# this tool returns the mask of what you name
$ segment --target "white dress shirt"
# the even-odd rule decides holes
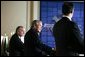
[[[21,36],[18,36],[23,43],[24,43],[24,36],[20,37]]]

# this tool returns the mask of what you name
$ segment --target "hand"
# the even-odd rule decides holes
[[[56,48],[52,48],[53,51],[56,51]]]

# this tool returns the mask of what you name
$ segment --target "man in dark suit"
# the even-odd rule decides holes
[[[9,44],[9,56],[23,56],[24,54],[24,44],[21,40],[21,37],[24,36],[25,32],[25,30],[23,26],[19,26],[16,28],[16,32],[11,38]]]
[[[25,56],[42,56],[53,55],[52,48],[44,44],[39,40],[39,36],[42,28],[42,22],[38,20],[34,20],[32,23],[31,29],[26,33],[25,38],[25,42],[24,40],[25,44],[24,42],[25,48]]]
[[[84,50],[84,43],[81,36],[80,31],[78,27],[75,22],[74,23],[71,19],[73,15],[74,7],[73,9],[73,4],[70,2],[65,2],[62,7],[62,11],[63,15],[62,19],[61,19],[54,25],[53,30],[53,34],[55,38],[56,46],[56,56],[76,56],[79,54],[77,53],[82,53]]]

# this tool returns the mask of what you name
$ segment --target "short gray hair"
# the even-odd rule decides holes
[[[31,28],[34,28],[34,24],[35,25],[40,22],[43,22],[39,20],[34,20],[31,25]]]

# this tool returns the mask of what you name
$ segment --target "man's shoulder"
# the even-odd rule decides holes
[[[26,36],[30,36],[35,34],[34,30],[31,29],[27,31],[25,35]]]
[[[70,21],[69,23],[74,26],[75,25],[77,24],[73,21]]]
[[[31,34],[33,30],[31,29],[30,29],[25,33],[27,34]]]
[[[19,36],[15,33],[16,34],[12,35],[11,39],[14,39],[18,37]]]

